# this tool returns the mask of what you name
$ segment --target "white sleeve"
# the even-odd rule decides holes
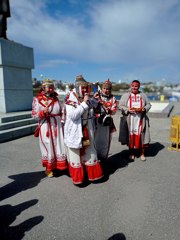
[[[79,119],[88,108],[88,105],[84,102],[82,102],[82,103],[75,108],[75,107],[70,105],[66,105],[66,114],[68,115],[66,115],[69,119],[70,117],[72,121],[75,121]]]

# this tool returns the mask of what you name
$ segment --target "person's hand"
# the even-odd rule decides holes
[[[135,111],[139,113],[145,112],[146,111],[145,108],[136,108]]]
[[[44,112],[46,115],[49,111],[49,108],[47,107],[45,107]]]
[[[89,96],[87,95],[85,95],[83,100],[86,104],[89,100]]]
[[[135,108],[135,111],[138,113],[142,112],[142,108]]]
[[[110,112],[110,108],[108,107],[105,108],[107,114],[111,113]]]
[[[99,99],[99,95],[97,91],[93,96],[94,98],[98,100]]]
[[[147,110],[144,108],[142,108],[142,112],[145,112]]]
[[[130,112],[132,114],[136,112],[135,109],[136,108],[129,108],[128,112],[129,110],[129,114]]]

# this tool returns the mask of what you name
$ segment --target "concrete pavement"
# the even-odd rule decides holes
[[[66,172],[54,178],[47,178],[41,165],[39,145],[37,139],[33,135],[25,137],[12,141],[0,144],[0,228],[0,239],[27,240],[50,240],[54,239],[59,240],[150,240],[179,240],[180,212],[180,152],[176,151],[169,151],[167,146],[170,146],[169,135],[171,122],[171,118],[150,118],[151,132],[152,141],[147,152],[147,161],[143,162],[138,158],[133,162],[129,162],[127,147],[121,145],[118,141],[118,132],[114,133],[108,161],[108,176],[101,181],[94,183],[87,183],[80,187],[74,186]],[[175,102],[175,106],[171,114],[180,115],[180,104]],[[120,113],[118,112],[114,117],[116,127],[119,129],[119,121]]]

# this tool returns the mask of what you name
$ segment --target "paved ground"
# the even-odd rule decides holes
[[[71,180],[66,173],[51,179],[45,177],[44,170],[41,166],[40,153],[37,139],[31,136],[0,144],[0,222],[0,239],[17,240],[23,239],[28,240],[110,240],[180,240],[180,235],[179,227],[180,225],[180,152],[176,151],[170,151],[167,149],[170,144],[169,137],[169,133],[171,122],[171,118],[150,118],[152,142],[147,153],[147,162],[142,162],[138,158],[133,162],[128,162],[128,152],[126,146],[121,146],[118,142],[118,133],[114,134],[108,162],[108,175],[103,181],[95,183],[88,183],[81,187],[74,186]],[[180,104],[177,102],[172,114],[180,115]],[[115,116],[115,122],[118,129],[120,113]]]

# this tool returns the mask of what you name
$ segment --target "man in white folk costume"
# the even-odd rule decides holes
[[[97,92],[91,99],[89,95],[90,93],[90,86],[86,80],[84,79],[82,75],[76,77],[75,89],[72,90],[66,100],[65,109],[66,119],[65,117],[64,136],[64,141],[67,148],[67,157],[69,165],[69,169],[70,175],[74,184],[80,184],[84,182],[86,174],[89,181],[93,181],[103,178],[103,173],[102,168],[98,159],[95,147],[94,146],[94,133],[95,129],[94,112],[93,108],[97,106],[99,97]]]
[[[53,170],[57,169],[60,170],[64,170],[68,168],[66,157],[64,141],[63,136],[63,131],[61,122],[62,108],[58,98],[58,94],[54,90],[53,80],[46,79],[43,83],[41,89],[36,97],[34,98],[32,106],[32,117],[38,121],[38,126],[35,132],[36,137],[39,137],[39,142],[42,158],[42,164],[46,169],[46,175],[49,177],[53,177]]]
[[[99,92],[100,100],[98,106],[95,110],[96,114],[96,126],[95,143],[98,156],[98,158],[102,160],[105,163],[104,161],[108,158],[108,155],[112,137],[112,133],[116,131],[115,125],[114,125],[112,116],[116,113],[118,103],[116,99],[111,93],[112,88],[112,84],[110,80],[108,79],[103,83],[101,92],[100,90]]]

